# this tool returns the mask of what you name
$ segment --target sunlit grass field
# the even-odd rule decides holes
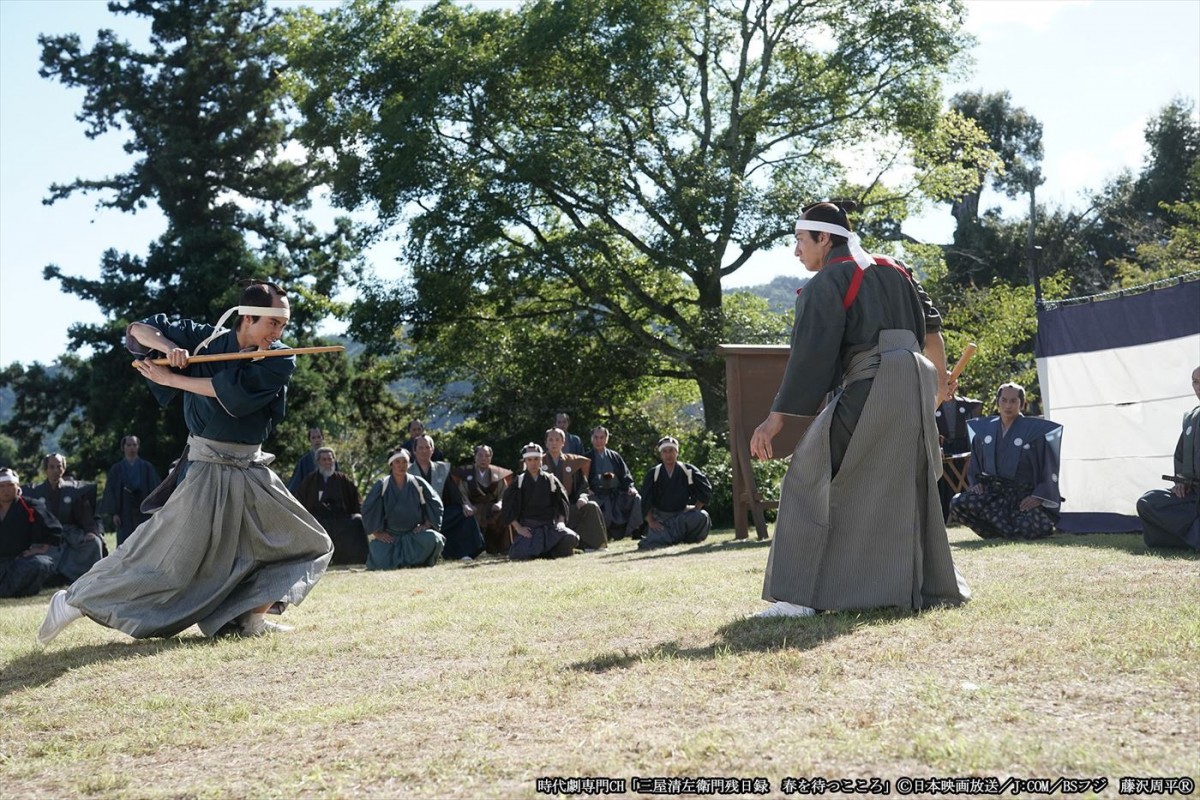
[[[517,564],[498,559],[387,573],[333,569],[305,603],[285,615],[297,631],[273,638],[205,640],[194,629],[172,640],[135,641],[83,619],[43,651],[34,641],[49,595],[0,603],[0,797],[534,797],[539,777],[621,777],[633,797],[632,777],[765,778],[777,796],[786,777],[881,778],[894,796],[901,777],[1108,778],[1102,796],[1115,796],[1122,776],[1195,777],[1200,773],[1200,558],[1190,553],[1149,553],[1135,535],[1058,536],[1035,543],[985,543],[963,528],[950,531],[954,557],[976,595],[970,605],[918,614],[890,611],[772,620],[745,619],[758,608],[768,543],[735,541],[727,530],[698,545],[638,554],[630,541],[563,561]]]

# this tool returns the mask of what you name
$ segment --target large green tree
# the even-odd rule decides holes
[[[489,332],[515,343],[500,356],[541,360],[541,382],[514,384],[506,403],[532,402],[544,384],[588,372],[622,381],[636,374],[695,381],[710,430],[725,425],[724,367],[715,347],[732,334],[720,283],[757,253],[786,240],[801,205],[854,185],[894,221],[903,218],[905,198],[959,196],[978,181],[976,164],[989,153],[977,129],[941,112],[940,77],[964,46],[962,5],[955,0],[895,3],[890,0],[716,3],[698,0],[535,0],[514,11],[479,11],[443,1],[416,12],[395,3],[353,2],[323,15],[299,12],[291,29],[292,61],[304,74],[296,86],[305,116],[302,137],[329,164],[335,199],[347,208],[373,207],[383,227],[402,222],[412,282],[402,287],[380,286],[376,306],[395,312],[383,317],[364,307],[353,330],[381,351],[403,344],[455,354],[442,374],[473,379],[496,363],[488,352]],[[892,166],[924,163],[904,184],[879,179]],[[919,156],[928,151],[957,153],[953,160]],[[511,333],[533,325],[547,328],[536,336]]]
[[[91,475],[116,458],[119,437],[130,431],[142,435],[144,455],[165,466],[179,451],[185,433],[180,413],[161,414],[132,369],[122,343],[126,324],[155,312],[210,321],[237,301],[237,278],[269,277],[295,289],[289,340],[307,341],[331,308],[331,298],[351,261],[346,221],[323,233],[302,216],[319,175],[307,162],[288,157],[284,150],[291,141],[276,30],[278,16],[261,0],[131,0],[108,3],[111,13],[144,16],[152,24],[148,46],[138,49],[109,30],[100,31],[93,49],[83,49],[79,35],[42,36],[42,76],[85,91],[80,118],[90,138],[123,131],[135,163],[122,174],[74,179],[51,187],[47,204],[80,193],[95,194],[99,207],[134,213],[154,203],[166,216],[167,228],[143,256],[111,249],[104,253],[98,279],[69,276],[57,265],[46,266],[45,278],[59,280],[64,291],[97,303],[106,320],[99,324],[71,325],[69,349],[91,346],[92,358],[64,357],[55,372],[10,366],[2,378],[17,391],[19,413],[4,429],[36,454],[33,442],[63,427],[61,444],[81,473]],[[305,422],[331,420],[333,388],[348,381],[348,365],[334,361],[302,363],[291,398],[292,414],[283,449],[303,447]]]

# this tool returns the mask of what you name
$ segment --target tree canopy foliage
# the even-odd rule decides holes
[[[475,395],[481,412],[503,417],[509,407],[545,408],[555,372],[603,385],[606,398],[619,398],[625,387],[644,390],[634,376],[695,381],[710,430],[724,427],[724,367],[714,348],[735,333],[720,284],[756,253],[787,239],[802,204],[850,190],[879,209],[880,227],[905,215],[908,200],[959,196],[978,181],[978,163],[991,156],[979,129],[941,111],[940,78],[965,44],[962,5],[954,0],[723,4],[693,0],[536,0],[516,11],[480,11],[440,1],[417,12],[392,4],[353,2],[323,15],[298,12],[289,34],[306,146],[325,159],[337,201],[347,208],[373,207],[384,224],[404,223],[412,282],[402,286],[379,285],[374,299],[395,318],[362,305],[351,332],[381,353],[412,345],[421,368],[442,378],[464,377],[489,386]],[[909,182],[889,184],[879,178],[897,164],[921,164]],[[838,157],[850,151],[870,168],[849,176]],[[531,382],[521,379],[535,371],[550,378]],[[508,375],[483,375],[496,364]]]
[[[99,31],[94,48],[84,51],[79,35],[42,36],[42,76],[85,91],[80,118],[89,137],[126,132],[125,149],[137,158],[124,174],[76,179],[50,187],[49,204],[78,193],[95,194],[98,206],[132,213],[156,203],[167,219],[167,230],[150,245],[146,257],[110,249],[103,254],[99,279],[70,276],[55,264],[45,268],[45,278],[59,281],[63,290],[98,304],[106,322],[70,326],[70,349],[94,347],[91,359],[63,356],[57,370],[9,365],[0,380],[18,393],[17,413],[3,429],[19,442],[27,468],[36,466],[43,437],[62,428],[61,445],[81,472],[92,475],[117,458],[120,436],[136,432],[143,439],[143,455],[164,466],[180,451],[186,432],[179,412],[162,414],[130,366],[122,338],[127,323],[157,313],[209,322],[237,301],[237,278],[271,278],[292,290],[293,314],[286,339],[304,342],[312,339],[318,322],[332,310],[332,295],[354,261],[347,220],[322,233],[303,215],[320,174],[303,159],[288,158],[287,94],[279,76],[284,66],[276,36],[279,14],[268,10],[264,0],[132,0],[109,3],[110,12],[146,16],[152,24],[148,47],[139,49],[107,30]],[[335,423],[343,413],[333,405],[333,387],[352,384],[354,372],[346,362],[330,358],[302,362],[294,381],[284,451],[305,448],[303,430],[309,422]],[[393,402],[378,382],[364,390],[369,408]]]

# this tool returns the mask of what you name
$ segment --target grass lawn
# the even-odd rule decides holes
[[[0,797],[534,797],[539,776],[764,777],[778,796],[784,777],[869,778],[919,777],[1108,778],[1101,795],[1116,797],[1120,777],[1196,777],[1200,770],[1200,558],[1190,553],[1149,553],[1135,535],[1058,536],[1036,543],[984,543],[964,529],[951,529],[954,556],[976,595],[968,606],[917,614],[890,611],[751,621],[744,616],[758,609],[767,543],[733,541],[731,531],[716,532],[706,544],[638,554],[630,542],[564,561],[517,564],[493,559],[381,574],[335,568],[286,620],[298,628],[291,635],[253,640],[204,640],[194,629],[175,639],[136,641],[82,619],[43,651],[34,640],[50,595],[0,602]]]

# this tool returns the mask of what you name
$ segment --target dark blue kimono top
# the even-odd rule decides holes
[[[189,392],[182,392],[186,425],[192,434],[213,440],[249,444],[261,444],[285,417],[287,385],[295,368],[295,357],[273,357],[256,361],[246,360],[189,364],[183,373],[191,377],[211,378],[217,397],[213,398]],[[155,328],[172,341],[191,352],[214,331],[214,326],[186,320],[171,323],[165,315],[159,314],[140,322]],[[201,355],[239,352],[235,330],[231,330],[214,339]],[[152,392],[163,407],[169,404],[180,391],[148,381]],[[149,354],[142,345],[127,335],[126,347],[140,357]],[[288,346],[276,341],[270,349],[283,349]]]

